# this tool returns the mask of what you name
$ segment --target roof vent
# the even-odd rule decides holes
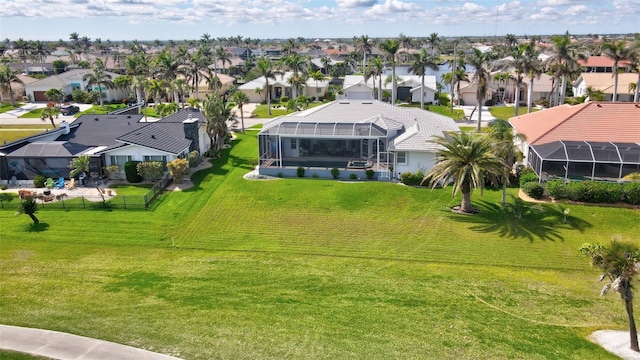
[[[155,136],[155,135],[152,134],[151,137],[153,139],[157,138]]]
[[[598,107],[602,107],[603,106],[599,103],[595,105]]]
[[[131,118],[131,115],[127,115],[127,118]]]
[[[94,116],[94,120],[97,121],[100,119],[96,116],[95,118]]]

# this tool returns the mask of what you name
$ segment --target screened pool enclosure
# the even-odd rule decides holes
[[[528,163],[542,180],[557,178],[568,180],[589,180],[618,181],[623,177],[631,173],[640,171],[640,144],[634,143],[594,142],[580,141],[557,141],[546,144],[529,146]]]

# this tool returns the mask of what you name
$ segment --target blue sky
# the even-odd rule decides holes
[[[215,38],[240,35],[255,38],[282,38],[297,37],[314,38],[351,37],[361,35],[373,37],[393,37],[402,33],[409,36],[426,36],[434,32],[442,36],[485,35],[490,36],[510,33],[521,35],[570,33],[575,34],[599,34],[640,32],[640,0],[530,0],[508,1],[480,0],[224,0],[3,0],[2,13],[0,20],[0,38],[18,39],[67,40],[72,32],[95,39],[110,40],[199,39],[205,32]]]

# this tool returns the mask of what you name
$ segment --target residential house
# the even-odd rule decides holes
[[[294,72],[284,72],[286,73],[274,75],[276,79],[269,79],[269,89],[267,92],[264,88],[267,80],[263,77],[258,78],[239,86],[238,89],[247,95],[251,102],[258,103],[265,101],[268,92],[271,99],[280,99],[283,95],[291,98],[293,94],[291,85],[289,81]],[[328,89],[329,83],[328,79],[318,81],[308,78],[303,86],[302,92],[298,91],[297,95],[304,95],[315,100],[316,96],[322,99]]]
[[[460,131],[452,119],[435,113],[414,108],[404,108],[373,100],[337,100],[327,104],[273,119],[264,125],[258,136],[259,142],[258,147],[259,173],[265,175],[296,176],[297,167],[305,168],[308,176],[316,174],[320,177],[331,177],[330,170],[337,167],[346,179],[351,173],[361,178],[365,176],[365,170],[373,170],[376,178],[384,180],[398,178],[402,172],[428,171],[435,163],[436,153],[439,148],[428,140],[435,136],[443,136],[448,132]]]
[[[18,77],[23,83],[15,82],[11,82],[11,87],[13,95],[15,101],[22,101],[25,94],[25,86],[38,80],[29,76],[23,75],[17,75],[17,79]],[[11,96],[9,93],[9,89],[0,88],[0,102],[11,102]]]
[[[48,77],[31,83],[25,86],[26,95],[36,102],[46,102],[45,92],[53,88],[62,89],[67,96],[70,96],[74,90],[93,91],[98,91],[98,85],[88,85],[88,81],[84,80],[84,76],[91,73],[92,69],[73,69],[60,74],[54,75]],[[102,86],[102,91],[105,101],[122,100],[126,95],[124,89],[108,88]],[[110,75],[112,80],[116,78],[118,74],[110,72],[105,72],[105,74]]]
[[[582,73],[573,86],[573,91],[575,96],[587,96],[587,88],[590,87],[594,90],[598,90],[603,92],[606,97],[602,100],[609,101],[613,98],[614,86],[614,81],[613,74],[609,73]],[[630,86],[631,83],[635,83],[638,77],[638,73],[619,73],[618,76],[617,97],[616,101],[628,102],[632,102],[634,97],[635,91]]]
[[[397,100],[403,101],[420,102],[421,92],[426,104],[438,104],[436,80],[435,75],[426,75],[424,80],[426,86],[422,89],[421,77],[416,75],[397,75]],[[366,82],[363,75],[347,75],[344,79],[342,93],[339,98],[346,99],[373,99],[377,96],[379,79],[370,78]],[[392,83],[385,78],[382,79],[382,91],[391,91],[392,87]]]
[[[124,164],[128,161],[157,161],[168,162],[180,157],[186,157],[189,152],[196,150],[201,154],[210,149],[211,143],[206,131],[206,122],[203,114],[198,109],[188,108],[155,122],[143,122],[143,115],[83,115],[70,124],[63,122],[60,128],[0,146],[0,178],[7,179],[13,176],[20,180],[31,180],[36,174],[54,178],[61,177],[69,178],[69,162],[74,158],[85,155],[91,158],[91,172],[102,175],[104,166],[118,165],[122,173]]]
[[[572,179],[617,180],[628,174],[640,171],[640,104],[617,102],[589,102],[573,106],[567,104],[512,118],[508,121],[513,127],[515,132],[525,135],[527,141],[515,143],[525,155],[524,163],[533,168],[541,179],[559,178],[567,180]]]
[[[606,56],[591,56],[583,60],[582,59],[577,60],[578,64],[582,67],[582,73],[613,73],[614,60]],[[631,63],[628,61],[624,60],[619,62],[618,66],[620,72],[631,72],[632,68]]]

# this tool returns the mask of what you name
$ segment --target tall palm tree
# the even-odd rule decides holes
[[[319,70],[315,71],[308,76],[316,82],[316,101],[320,102],[319,97],[320,91],[318,84],[318,82],[326,79],[325,75]]]
[[[40,68],[44,73],[44,61],[45,57],[51,54],[51,50],[41,41],[37,40],[38,41],[31,41],[30,43],[31,53],[39,58],[40,62]]]
[[[534,79],[539,79],[543,71],[543,67],[542,62],[539,58],[540,52],[536,48],[535,44],[536,38],[532,37],[531,41],[526,44],[525,53],[526,60],[523,68],[524,72],[529,79],[529,83],[527,87],[527,113],[531,112],[533,100],[533,95]]]
[[[185,95],[187,95],[191,90],[191,88],[186,79],[182,78],[177,78],[171,83],[171,87],[177,95],[176,101],[180,104],[181,102],[183,108],[185,107],[184,100],[183,102]]]
[[[429,47],[431,51],[431,55],[434,56],[435,54],[435,50],[439,48],[441,41],[441,39],[438,35],[438,33],[431,33],[428,38],[427,36],[426,43],[428,47]]]
[[[471,132],[463,132],[461,133],[453,133],[446,137],[435,137],[431,142],[442,147],[437,153],[436,162],[433,168],[426,172],[422,182],[428,181],[431,187],[441,184],[445,186],[453,181],[453,194],[462,193],[462,200],[459,211],[463,213],[474,213],[471,203],[471,196],[473,188],[483,189],[487,174],[502,174],[505,165],[504,161],[495,155],[491,140],[487,137]]]
[[[560,105],[564,103],[566,88],[568,79],[571,74],[575,73],[580,67],[577,61],[586,57],[584,55],[579,53],[577,45],[571,42],[570,34],[567,32],[562,36],[556,36],[552,37],[553,53],[545,62],[547,69],[552,69],[556,81],[560,80],[560,85],[557,91],[554,92],[554,105]]]
[[[612,69],[612,75],[614,79],[612,102],[617,101],[618,95],[618,73],[619,63],[624,60],[629,60],[632,56],[631,49],[627,47],[626,41],[623,40],[619,41],[606,41],[602,46],[603,51],[605,55],[614,61]]]
[[[169,83],[170,83],[176,80],[178,76],[182,71],[182,59],[174,55],[170,51],[166,49],[159,53],[154,62],[154,75],[159,79],[164,80]],[[173,96],[174,102],[179,103],[179,94],[177,94],[177,90],[174,89]]]
[[[509,182],[510,175],[514,165],[518,159],[519,155],[521,155],[515,145],[516,140],[521,142],[526,141],[526,136],[518,133],[514,134],[513,128],[511,126],[506,120],[498,119],[490,126],[489,136],[494,148],[495,154],[504,161],[505,166],[502,173],[498,175],[503,188],[502,193],[501,203],[505,204],[506,200],[507,186]]]
[[[239,110],[241,119],[241,132],[243,133],[245,132],[244,119],[243,108],[244,104],[248,103],[249,102],[249,98],[244,92],[237,90],[233,95],[231,100],[235,103]]]
[[[114,85],[115,88],[121,90],[125,93],[125,97],[128,97],[130,92],[131,87],[133,83],[132,77],[127,75],[121,75],[116,77],[113,81]]]
[[[26,62],[30,48],[30,46],[29,42],[21,38],[19,38],[13,42],[13,45],[14,49],[18,49],[19,51],[18,55],[21,60],[22,60],[25,74],[27,71],[27,67]]]
[[[199,99],[199,89],[198,89],[200,81],[205,76],[202,72],[206,72],[211,61],[210,55],[210,51],[208,49],[201,46],[194,54],[188,55],[185,61],[184,66],[184,72],[190,84],[195,90],[195,97]]]
[[[606,247],[600,244],[592,244],[586,243],[581,246],[580,251],[590,258],[592,266],[600,269],[603,273],[600,278],[601,281],[605,279],[610,281],[602,288],[601,295],[604,296],[612,288],[619,293],[621,298],[624,302],[627,314],[630,339],[630,346],[631,350],[638,352],[639,348],[637,332],[633,311],[633,289],[631,283],[632,280],[638,272],[637,264],[640,262],[640,249],[633,243],[622,242],[613,240],[610,246]]]
[[[152,98],[156,106],[162,102],[162,96],[166,91],[168,86],[166,81],[164,80],[150,79],[147,84],[146,91],[148,98]]]
[[[218,157],[221,151],[228,133],[227,122],[235,120],[235,116],[231,104],[222,97],[211,94],[208,94],[203,103],[203,111],[206,121],[206,129],[211,141],[211,148],[214,153],[213,156]]]
[[[273,64],[269,58],[263,56],[259,58],[256,62],[256,70],[259,75],[265,77],[265,84],[264,88],[265,92],[265,96],[268,110],[268,115],[271,115],[270,99],[271,95],[271,90],[269,86],[269,79],[275,80],[275,76],[277,72],[274,68]]]
[[[382,102],[382,76],[384,69],[384,64],[380,58],[376,57],[371,59],[370,59],[365,70],[364,74],[365,82],[370,78],[372,79],[374,94],[375,96],[376,88],[376,78],[378,79],[377,94],[377,99]]]
[[[433,70],[437,70],[438,64],[435,58],[429,54],[428,54],[426,49],[422,49],[420,53],[414,54],[412,56],[412,61],[409,70],[412,73],[421,77],[421,95],[420,99],[421,109],[424,109],[424,98],[425,90],[424,79],[428,68]]]
[[[477,131],[481,132],[481,121],[482,107],[486,93],[490,76],[490,68],[495,57],[494,53],[490,52],[482,52],[476,48],[472,48],[466,57],[466,62],[475,69],[473,76],[473,80],[477,86],[476,97],[478,114]]]
[[[326,75],[329,75],[329,67],[331,63],[331,59],[326,55],[325,55],[320,58],[320,61],[322,65]]]
[[[226,69],[225,63],[231,65],[231,55],[223,48],[220,47],[216,49],[215,56],[217,59],[217,61],[220,61],[224,72]]]
[[[355,39],[356,45],[356,51],[362,53],[363,55],[362,66],[363,72],[366,65],[366,60],[367,54],[372,54],[373,42],[368,36],[369,35],[361,35],[360,37],[356,37]]]
[[[529,64],[532,60],[529,54],[529,44],[520,44],[522,45],[510,47],[509,56],[498,61],[497,66],[502,69],[506,69],[514,73],[515,86],[514,105],[514,116],[518,116],[521,93],[520,93],[523,80],[528,71],[531,67]]]
[[[83,76],[83,81],[86,81],[88,86],[96,85],[99,92],[100,106],[103,106],[103,96],[102,87],[109,88],[107,89],[114,88],[114,84],[112,80],[112,75],[105,73],[105,68],[103,63],[100,59],[96,59],[93,64],[92,68],[92,72],[88,73]]]
[[[293,72],[293,77],[298,78],[293,81],[301,85],[306,79],[310,65],[309,57],[294,53],[290,54],[282,59],[282,64],[283,69],[289,70]],[[292,86],[292,98],[297,98],[297,86]]]
[[[381,51],[386,55],[388,60],[391,62],[392,70],[392,97],[391,101],[392,105],[396,104],[397,91],[396,68],[396,55],[399,49],[400,45],[399,41],[396,39],[388,39],[379,44],[379,46]]]
[[[8,92],[9,94],[11,105],[15,107],[15,102],[13,90],[11,85],[13,82],[25,85],[24,82],[18,77],[19,71],[13,70],[7,65],[2,65],[0,68],[0,88],[3,90]]]

